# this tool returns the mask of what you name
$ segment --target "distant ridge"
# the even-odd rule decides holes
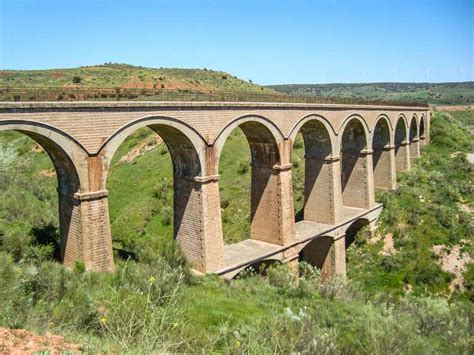
[[[406,83],[390,82],[368,83],[342,83],[320,84],[294,84],[272,85],[266,86],[267,88],[287,94],[293,95],[342,98],[381,101],[393,101],[423,103],[426,102],[434,104],[474,104],[474,81],[466,82],[428,83]]]
[[[60,87],[67,88],[105,88],[189,90],[204,92],[218,91],[276,93],[272,90],[255,84],[250,81],[245,81],[225,72],[206,69],[152,68],[114,63],[106,63],[101,65],[87,66],[73,68],[38,70],[0,70],[0,87],[21,88],[56,88]]]

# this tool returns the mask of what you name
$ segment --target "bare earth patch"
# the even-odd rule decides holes
[[[79,344],[67,343],[63,336],[54,335],[48,332],[43,335],[36,334],[23,329],[16,329],[0,328],[0,354],[31,354],[41,352],[46,352],[50,354],[58,354],[62,352],[66,352],[76,354],[82,354],[81,347]]]
[[[464,291],[463,279],[462,274],[466,269],[467,265],[471,262],[470,256],[466,253],[461,254],[461,249],[460,245],[454,245],[448,253],[445,245],[436,245],[432,247],[434,252],[439,258],[439,262],[443,271],[451,273],[455,275],[455,279],[451,282],[450,287],[451,293],[457,288]]]
[[[162,139],[158,136],[157,135],[153,135],[151,140],[148,140],[142,143],[138,146],[130,150],[130,152],[120,158],[119,162],[121,163],[125,163],[130,162],[137,158],[138,156],[142,155],[146,152],[154,149],[159,145],[163,143]]]
[[[384,243],[383,248],[381,252],[382,255],[394,255],[398,252],[394,246],[393,235],[392,233],[387,233],[389,234],[386,234],[383,240]]]
[[[44,149],[38,144],[37,144],[32,148],[32,152],[39,153],[45,152],[44,151]]]
[[[56,176],[56,173],[54,169],[43,169],[45,170],[41,170],[39,173],[40,176],[48,177],[48,178]]]

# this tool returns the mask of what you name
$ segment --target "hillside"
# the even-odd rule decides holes
[[[128,89],[143,89],[190,90],[203,92],[220,91],[271,93],[275,91],[240,79],[228,73],[206,69],[149,68],[124,64],[117,64],[107,63],[102,65],[63,69],[35,70],[6,70],[0,71],[0,88],[56,88],[79,89],[113,88]]]
[[[372,83],[350,84],[303,84],[271,85],[266,87],[286,94],[322,97],[334,97],[352,99],[358,99],[380,101],[397,101],[436,104],[474,104],[474,82],[461,82],[457,83]]]
[[[184,352],[265,353],[469,353],[474,344],[471,335],[474,269],[469,261],[473,254],[473,171],[464,154],[474,150],[474,139],[468,131],[474,124],[473,112],[433,113],[431,126],[432,144],[423,148],[423,154],[410,173],[400,174],[398,192],[379,192],[376,198],[386,204],[380,219],[380,233],[371,241],[362,232],[347,252],[349,283],[337,279],[324,286],[320,286],[318,271],[302,263],[300,283],[295,283],[284,266],[271,268],[265,276],[248,274],[229,283],[212,276],[197,278],[191,275],[184,259],[172,239],[172,167],[167,147],[148,129],[137,131],[122,144],[114,157],[108,183],[113,242],[118,271],[112,275],[85,274],[80,265],[71,272],[54,261],[58,246],[56,180],[51,160],[32,140],[16,132],[0,134],[0,322],[0,326],[66,335],[69,342],[80,343],[86,352]],[[221,161],[221,177],[222,215],[227,244],[248,236],[250,188],[249,149],[242,132],[236,129],[226,143]],[[295,210],[301,209],[304,169],[303,148],[300,136],[295,144],[294,167]],[[463,263],[445,266],[444,259],[456,252]]]

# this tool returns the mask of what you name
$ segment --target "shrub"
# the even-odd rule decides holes
[[[249,163],[247,162],[240,162],[239,165],[238,170],[237,172],[241,175],[246,174],[249,170]]]
[[[80,76],[74,76],[72,80],[72,82],[76,84],[81,83],[82,80]]]

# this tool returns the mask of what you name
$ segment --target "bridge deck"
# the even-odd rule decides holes
[[[251,239],[246,240],[233,244],[224,247],[224,268],[217,274],[224,274],[269,258],[288,248],[288,246],[284,246]],[[338,225],[334,225],[305,221],[301,221],[295,224],[295,243],[298,244],[321,236],[348,222],[364,215],[370,210],[359,208],[343,206],[343,222]]]

